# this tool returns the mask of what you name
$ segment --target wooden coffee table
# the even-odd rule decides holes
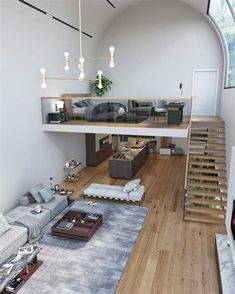
[[[82,240],[89,241],[94,234],[102,224],[102,216],[100,215],[86,213],[79,211],[69,211],[56,223],[52,226],[51,230],[51,234],[57,236]],[[66,222],[73,223],[73,224],[72,228],[68,229],[59,228],[58,225],[62,222]],[[92,221],[91,216],[93,216],[97,217],[97,219]]]

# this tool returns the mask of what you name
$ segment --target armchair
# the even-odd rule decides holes
[[[128,111],[137,115],[137,117],[140,116],[149,117],[151,115],[151,111],[153,107],[153,103],[150,101],[144,101],[132,100],[128,100]]]

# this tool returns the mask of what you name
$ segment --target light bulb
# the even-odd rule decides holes
[[[115,50],[116,49],[112,46],[110,47],[109,48],[110,53],[113,53]]]
[[[110,68],[114,68],[115,66],[114,62],[110,62],[109,65]]]
[[[80,57],[79,60],[80,63],[84,63],[84,58],[82,57]]]
[[[82,71],[79,76],[79,80],[82,81],[85,77],[85,75]]]
[[[42,83],[41,86],[44,90],[45,89],[47,85],[45,84],[47,83]]]
[[[40,73],[41,71],[41,73],[43,76],[46,72],[45,68],[41,68]]]
[[[102,71],[98,71],[98,82],[99,80],[98,84],[98,88],[101,89],[103,88],[102,81]]]
[[[69,57],[69,53],[68,52],[64,52],[64,57],[67,58]]]
[[[66,70],[64,71],[69,71],[69,66],[67,65],[65,65],[64,69]]]

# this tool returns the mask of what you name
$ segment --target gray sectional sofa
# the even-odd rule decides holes
[[[5,214],[5,218],[10,225],[10,229],[2,235],[0,237],[0,264],[9,258],[19,247],[24,245],[28,240],[28,229],[25,227],[16,224],[18,219],[23,216],[28,215],[35,218],[39,221],[41,229],[42,228],[51,221],[51,220],[68,206],[68,201],[67,197],[59,195],[55,195],[54,199],[47,203],[39,203],[43,206],[42,212],[36,215],[32,214],[31,212],[37,204],[33,199],[31,195],[28,194],[20,197],[20,205]]]

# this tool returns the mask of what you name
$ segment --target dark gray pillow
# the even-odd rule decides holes
[[[39,192],[39,191],[43,189],[44,187],[42,183],[41,183],[36,186],[30,189],[30,192],[35,200],[36,200],[36,202],[40,204],[41,202],[42,204],[43,200]]]
[[[84,103],[84,101],[78,101],[80,102],[75,102],[74,105],[79,108],[83,108],[88,106],[86,105],[88,104]]]

